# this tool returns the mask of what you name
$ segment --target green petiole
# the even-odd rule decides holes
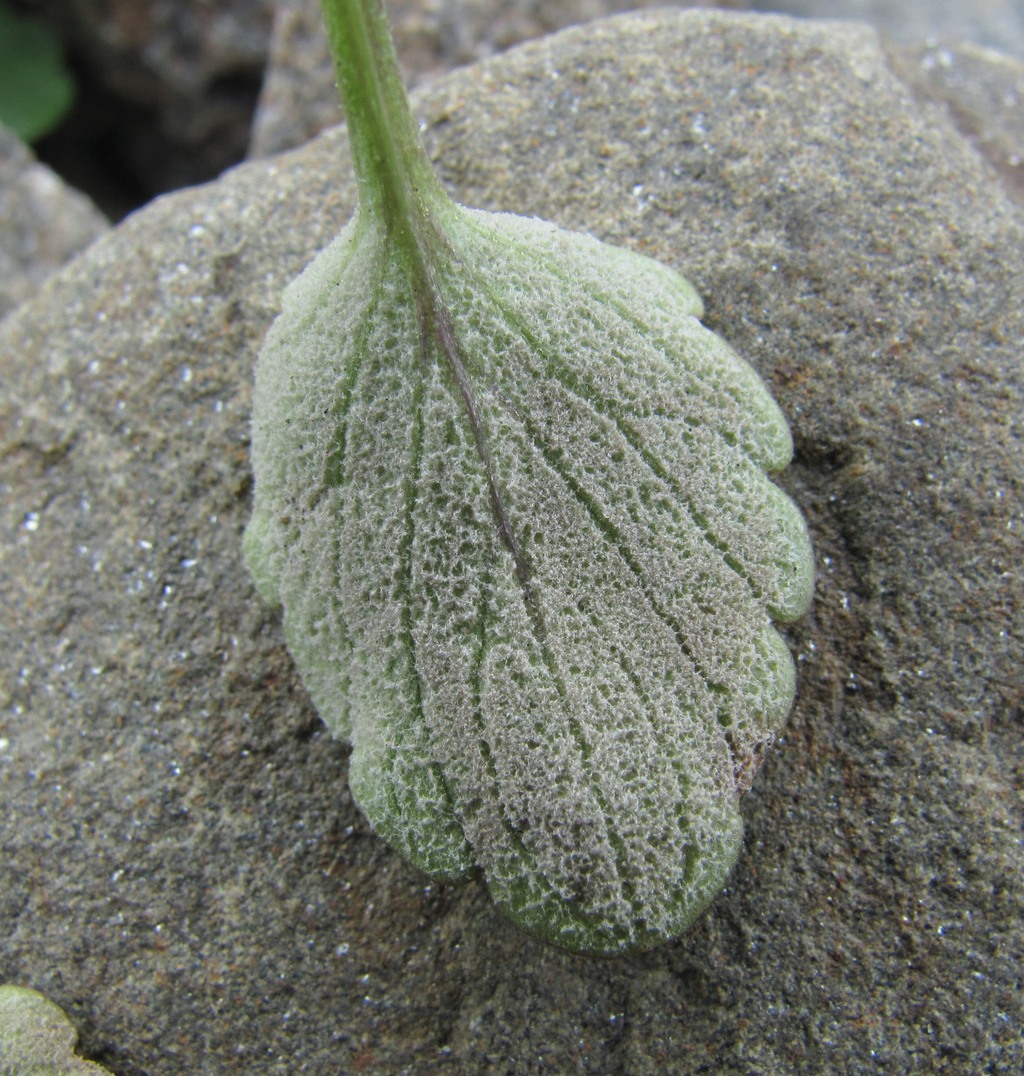
[[[404,258],[421,283],[429,257],[428,247],[437,241],[431,215],[436,206],[449,202],[426,156],[407,97],[382,0],[323,0],[323,10],[351,147],[361,211],[372,216],[401,251]]]

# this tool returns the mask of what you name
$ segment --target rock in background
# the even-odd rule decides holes
[[[658,6],[655,0],[393,0],[387,4],[404,73],[411,86],[421,85],[445,71],[498,53],[513,45],[566,27],[625,10]],[[786,13],[807,17],[862,19],[876,25],[889,39],[911,46],[905,52],[898,44],[893,50],[908,69],[920,62],[923,76],[943,67],[973,68],[966,81],[974,86],[977,73],[969,55],[961,57],[961,45],[989,46],[1024,60],[1024,8],[1013,0],[989,0],[982,4],[965,4],[960,0],[776,0],[767,3],[732,0],[700,3],[683,0],[672,5],[675,9],[699,6]],[[276,11],[268,65],[253,126],[250,157],[265,156],[298,146],[341,119],[333,68],[322,27],[321,0],[282,0]],[[1004,101],[995,111],[1005,113],[1013,107]],[[952,76],[945,81],[955,84],[966,80]]]
[[[1019,201],[1024,201],[1024,64],[1006,55],[974,44],[943,45],[925,44],[889,47],[890,61],[917,95],[926,100],[945,105],[947,116],[1000,174],[1005,190]]]
[[[115,220],[164,191],[211,179],[246,155],[263,156],[299,145],[340,118],[317,0],[20,0],[62,40],[79,84],[78,106],[64,125],[37,147],[41,158],[74,185],[85,191]],[[633,7],[653,6],[656,0],[388,0],[404,71],[413,85],[546,33]],[[811,17],[865,19],[896,41],[953,46],[973,42],[1024,59],[1024,7],[1015,0],[991,0],[969,4],[951,0],[716,0],[702,6],[773,11]],[[694,0],[680,0],[674,7],[698,6]]]
[[[598,17],[655,4],[658,0],[488,0],[392,0],[387,7],[403,72],[410,87],[420,86],[454,68],[492,56],[516,44]],[[250,156],[265,156],[298,146],[340,120],[341,116],[332,61],[323,28],[321,0],[285,0],[277,7],[267,71],[253,125]],[[745,6],[725,3],[716,6]]]
[[[61,128],[40,142],[39,155],[73,183],[89,192],[109,216],[117,218],[162,192],[210,179],[245,156],[253,110],[262,84],[276,0],[33,0],[32,13],[44,19],[62,42],[79,87],[75,108]]]
[[[976,0],[968,4],[960,0],[752,0],[743,7],[762,12],[781,12],[797,16],[867,21],[877,27],[882,33],[900,41],[911,43],[929,40],[946,44],[969,42],[1003,51],[1024,60],[1024,9],[1018,0]]]
[[[87,197],[70,188],[48,168],[36,161],[30,150],[9,130],[0,127],[0,320],[25,298],[34,294],[50,273],[82,250],[94,239],[107,230],[108,222]]]
[[[520,935],[495,913],[479,884],[453,890],[428,884],[373,836],[347,796],[345,747],[327,738],[290,664],[277,615],[261,606],[241,562],[240,537],[249,510],[248,417],[253,361],[284,285],[347,220],[354,197],[342,132],[155,203],[104,237],[0,325],[0,360],[10,372],[0,404],[0,578],[7,612],[0,623],[1,974],[43,991],[75,1020],[85,1054],[119,1073],[362,1071],[625,1072],[1018,1071],[1024,1064],[1019,966],[1024,948],[1022,649],[1024,225],[1011,183],[958,127],[947,103],[931,104],[897,72],[876,33],[863,26],[693,12],[631,16],[547,39],[432,84],[415,101],[444,181],[468,204],[540,215],[648,253],[682,269],[707,300],[708,321],[765,375],[794,428],[798,458],[783,480],[810,519],[820,574],[812,615],[788,631],[802,677],[797,709],[746,802],[747,845],[729,887],[683,940],[649,954],[607,962],[566,955]]]

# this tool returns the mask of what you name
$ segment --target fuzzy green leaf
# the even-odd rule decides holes
[[[793,703],[794,663],[771,621],[799,617],[810,601],[813,571],[806,528],[796,507],[766,476],[789,462],[792,442],[784,418],[754,371],[699,322],[700,302],[686,281],[658,263],[535,220],[448,207],[435,214],[444,241],[433,246],[428,291],[389,238],[362,213],[291,287],[259,360],[254,407],[255,511],[246,536],[246,554],[263,595],[283,606],[287,642],[324,721],[352,744],[350,788],[369,820],[399,853],[435,877],[452,881],[480,869],[496,901],[522,926],[563,947],[595,953],[647,947],[680,934],[720,889],[739,852],[742,828],[738,800]]]

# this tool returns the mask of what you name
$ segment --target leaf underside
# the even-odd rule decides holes
[[[792,503],[765,475],[786,465],[792,449],[786,422],[755,373],[699,322],[700,301],[680,277],[657,263],[536,221],[458,209],[443,221],[452,255],[436,268],[427,315],[396,252],[358,217],[290,289],[260,358],[254,406],[255,511],[246,536],[247,557],[264,596],[283,605],[287,642],[320,713],[333,731],[351,741],[350,789],[376,830],[402,855],[438,879],[458,879],[480,868],[496,901],[522,926],[567,948],[604,953],[648,946],[679,934],[719,890],[740,849],[738,796],[792,705],[795,671],[772,621],[802,614],[811,596],[811,557],[804,523]]]

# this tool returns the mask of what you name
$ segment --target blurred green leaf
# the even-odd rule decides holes
[[[20,17],[9,4],[0,3],[0,121],[27,142],[36,140],[54,128],[66,114],[74,97],[73,80],[64,65],[58,40],[47,28],[33,20]]]

